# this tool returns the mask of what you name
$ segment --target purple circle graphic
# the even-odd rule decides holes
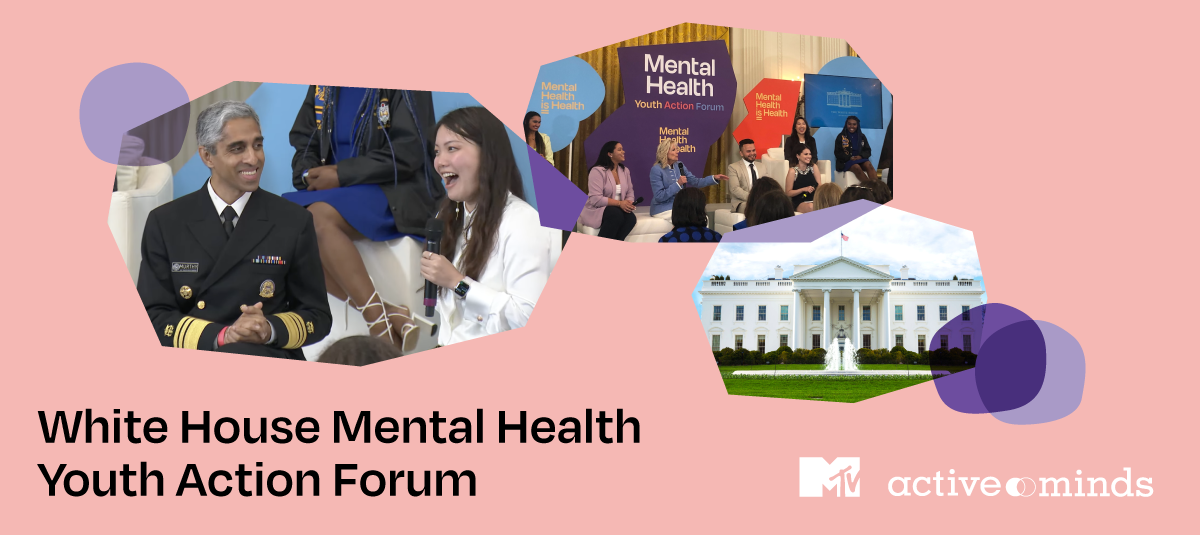
[[[80,101],[80,127],[86,144],[93,155],[106,162],[121,165],[148,165],[169,160],[179,153],[186,132],[190,115],[190,104],[186,90],[174,77],[159,67],[143,63],[130,63],[109,68],[95,76],[86,87]]]
[[[1085,383],[1086,367],[1083,350],[1077,340],[1066,331],[1055,325],[1042,321],[1035,321],[1045,339],[1047,357],[1045,381],[1036,397],[1026,405],[1012,410],[993,413],[994,417],[1006,423],[1022,425],[1044,423],[1060,419],[1072,413],[1081,403]]]
[[[1034,320],[1013,323],[993,332],[981,348],[976,369],[976,382],[981,400],[989,412],[1006,411],[1022,407],[1034,399],[1042,388],[1046,374],[1046,345],[1040,329]]]

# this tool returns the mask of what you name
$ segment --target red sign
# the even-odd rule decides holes
[[[780,137],[791,133],[795,120],[795,114],[801,88],[803,82],[777,79],[763,79],[743,98],[748,114],[733,132],[735,143],[747,138],[756,140],[756,145],[760,159],[768,148],[781,146]]]

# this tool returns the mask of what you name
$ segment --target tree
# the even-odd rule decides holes
[[[958,279],[959,278],[955,275],[952,280],[953,280],[957,281]]]

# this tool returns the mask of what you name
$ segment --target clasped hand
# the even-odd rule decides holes
[[[627,199],[621,201],[618,205],[624,212],[628,213],[632,213],[635,208],[633,200]]]
[[[238,343],[265,344],[270,340],[271,332],[271,325],[262,313],[262,303],[258,302],[254,306],[242,305],[241,309],[242,315],[225,332],[223,344]]]
[[[318,190],[325,190],[340,187],[340,183],[336,165],[327,165],[309,169],[307,180],[308,185],[307,190],[311,191]]]

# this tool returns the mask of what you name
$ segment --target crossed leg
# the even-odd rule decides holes
[[[327,203],[319,202],[309,205],[308,211],[312,214],[328,293],[341,300],[347,301],[361,311],[365,320],[371,325],[371,336],[387,336],[403,352],[402,333],[406,324],[414,325],[408,308],[384,303],[378,295],[360,254],[353,241],[366,239],[361,233],[354,229],[336,209]],[[401,323],[391,325],[394,334],[387,332],[389,322],[383,321],[387,318],[404,318]]]

